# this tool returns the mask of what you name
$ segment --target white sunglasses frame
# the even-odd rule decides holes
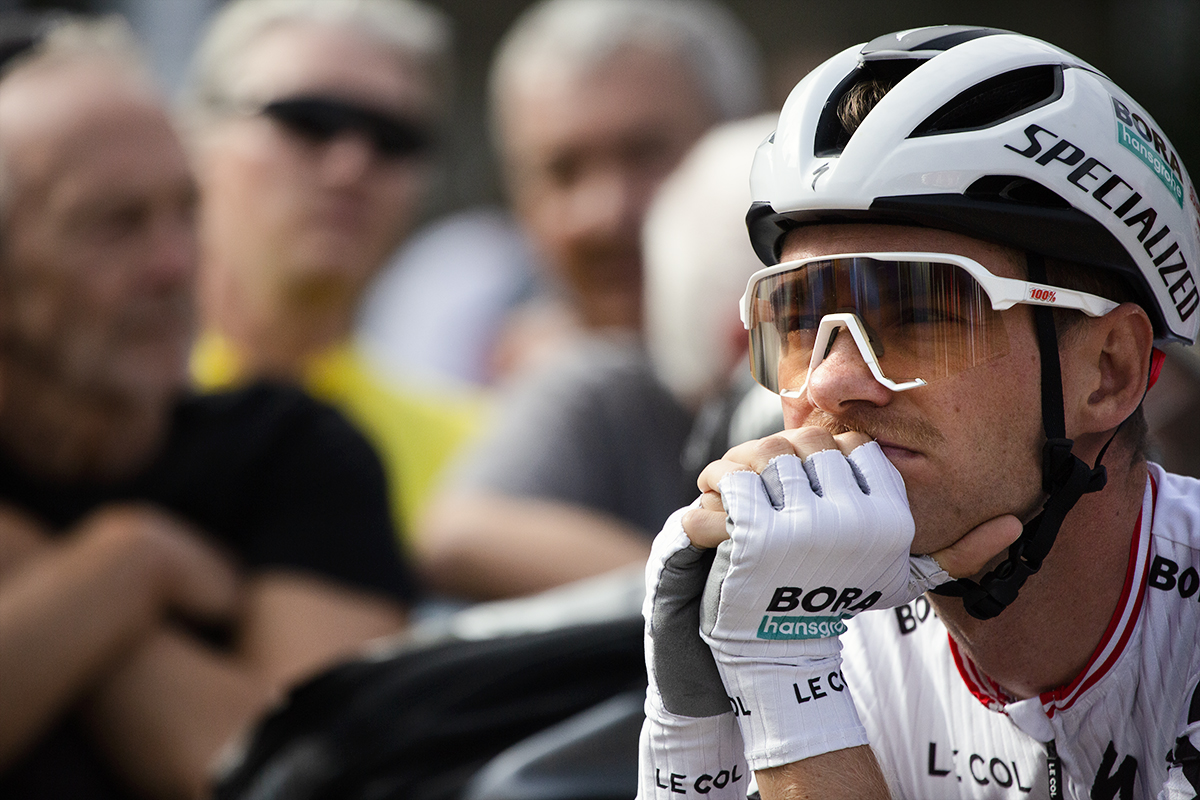
[[[763,279],[798,269],[809,264],[840,259],[868,259],[878,261],[936,263],[953,265],[966,271],[985,290],[994,311],[1007,310],[1018,304],[1040,305],[1081,311],[1092,317],[1103,316],[1118,307],[1118,303],[1089,293],[1017,279],[996,276],[976,261],[962,255],[928,252],[893,252],[889,251],[825,255],[785,262],[758,270],[749,278],[746,289],[740,301],[740,314],[744,328],[749,331],[751,305],[757,284]],[[811,375],[824,359],[829,342],[835,331],[845,328],[849,331],[863,359],[876,381],[895,393],[927,385],[926,381],[919,378],[901,383],[890,380],[883,373],[864,326],[857,314],[841,312],[823,315],[818,327],[807,375]],[[807,378],[804,385],[795,390],[779,390],[782,397],[800,397],[806,392]]]

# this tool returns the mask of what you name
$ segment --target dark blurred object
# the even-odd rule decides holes
[[[462,800],[627,800],[637,794],[638,743],[644,716],[645,691],[630,691],[616,696],[520,742],[496,757],[471,782]]]
[[[625,692],[644,693],[645,680],[641,615],[630,615],[620,619],[539,632],[476,640],[451,638],[416,646],[403,644],[392,654],[348,662],[293,690],[285,704],[260,724],[243,754],[218,782],[215,800],[389,800],[446,800],[459,797],[474,775],[502,751],[536,733]],[[636,735],[632,736],[624,766],[636,790]],[[634,726],[617,727],[618,751],[623,732]],[[579,800],[609,795],[575,794]]]
[[[0,1],[0,9],[5,9],[21,7],[30,10],[52,10],[67,11],[75,13],[94,13],[99,10],[97,0],[7,0],[8,4]]]
[[[12,60],[33,49],[53,26],[60,15],[54,12],[9,11],[0,6],[0,73],[4,70]]]
[[[1163,348],[1167,355],[1157,383],[1144,402],[1151,438],[1150,458],[1172,472],[1200,478],[1200,346],[1169,345]]]

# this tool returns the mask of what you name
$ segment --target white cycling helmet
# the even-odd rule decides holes
[[[889,34],[846,50],[823,63],[796,86],[782,109],[777,130],[758,148],[751,172],[752,205],[746,219],[756,253],[768,266],[778,264],[783,237],[790,229],[807,223],[869,221],[909,224],[951,230],[1024,250],[1032,281],[1044,283],[1047,256],[1121,275],[1140,299],[1159,340],[1195,341],[1200,323],[1200,209],[1194,187],[1170,143],[1146,111],[1093,67],[1051,44],[989,27],[939,26]],[[958,578],[933,591],[962,598],[967,611],[980,619],[995,617],[1014,600],[1026,579],[1039,570],[1067,514],[1081,496],[1105,486],[1104,447],[1091,468],[1076,456],[1066,435],[1057,336],[1049,307],[1033,305],[1042,370],[1043,484],[1047,502],[1009,549],[1008,557],[979,581]],[[854,126],[841,121],[843,99],[860,93],[859,85],[876,102]],[[851,329],[850,320],[831,320]]]
[[[803,222],[868,220],[900,222],[956,231],[1023,250],[1120,273],[1139,295],[1160,340],[1196,341],[1200,318],[1200,206],[1194,186],[1170,142],[1145,110],[1095,68],[1047,42],[1002,30],[941,25],[890,34],[847,49],[819,66],[796,86],[783,107],[776,132],[758,148],[751,175],[752,206],[746,218],[752,241],[763,263],[777,264],[784,233]],[[848,137],[838,118],[839,102],[856,84],[875,79],[894,84]]]

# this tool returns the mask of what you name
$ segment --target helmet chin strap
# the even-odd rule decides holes
[[[1067,514],[1084,494],[1101,490],[1106,482],[1106,470],[1100,463],[1108,444],[1101,451],[1093,468],[1072,453],[1073,440],[1065,437],[1064,406],[1057,336],[1051,308],[1035,304],[1033,309],[1041,361],[1041,398],[1043,425],[1047,441],[1043,447],[1043,490],[1048,496],[1041,512],[1024,526],[1022,534],[1009,548],[1007,558],[978,582],[965,578],[946,583],[931,590],[938,594],[963,598],[964,607],[971,616],[985,620],[997,616],[1016,599],[1019,591],[1029,576],[1039,571]],[[1027,253],[1029,281],[1046,284],[1044,258],[1037,253]]]

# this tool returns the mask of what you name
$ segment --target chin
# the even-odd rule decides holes
[[[930,526],[917,521],[916,526],[916,532],[911,549],[912,555],[926,555],[937,552],[953,544],[967,534],[968,530],[949,532],[939,526]]]
[[[365,259],[357,253],[352,243],[347,243],[339,247],[333,247],[307,253],[295,262],[299,265],[292,273],[290,281],[294,286],[326,288],[332,291],[344,291],[364,284],[370,277],[378,264],[365,264]]]
[[[910,509],[914,519],[915,529],[912,552],[918,554],[928,554],[945,548],[963,537],[979,523],[964,521],[954,508],[945,501],[928,493],[919,491],[915,497],[913,489],[905,475],[907,491],[910,503]],[[928,497],[933,498],[928,503],[924,500]]]

